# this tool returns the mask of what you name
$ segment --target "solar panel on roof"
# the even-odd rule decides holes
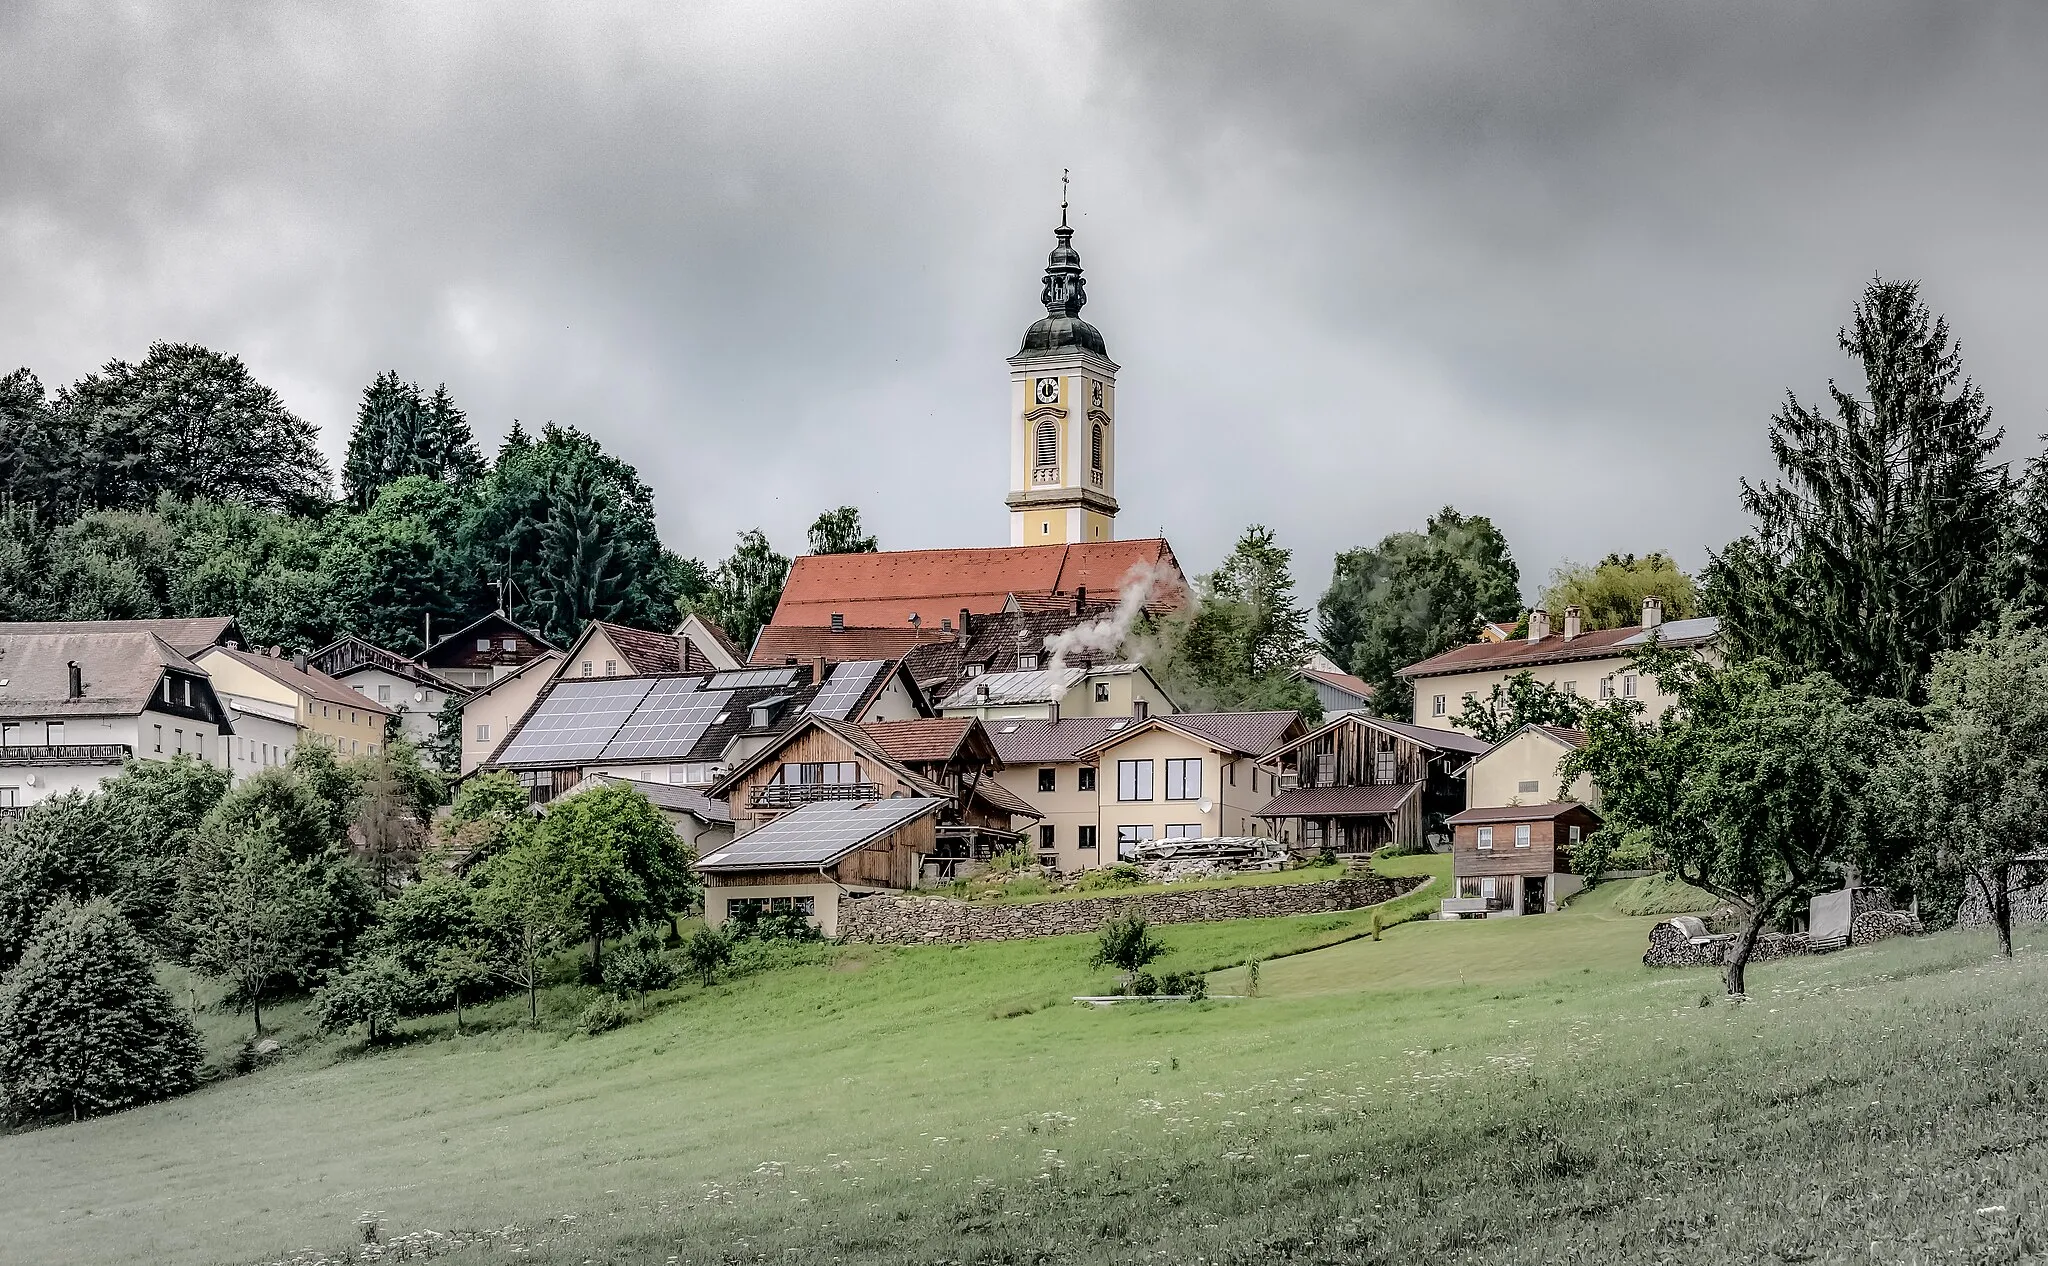
[[[827,863],[856,846],[885,834],[937,807],[941,802],[927,797],[857,802],[833,801],[812,803],[779,818],[733,841],[719,852],[704,858],[699,865],[716,868],[745,866],[767,868],[812,866]]]
[[[728,671],[715,674],[705,684],[705,690],[727,690],[760,687],[784,686],[795,683],[800,670],[794,666],[777,668]]]
[[[505,750],[495,758],[498,764],[575,765],[597,758],[656,683],[648,679],[607,679],[557,683]]]
[[[676,678],[659,681],[601,752],[604,760],[685,758],[725,709],[732,697],[729,691],[700,689],[696,678]]]
[[[847,719],[888,661],[846,661],[835,666],[823,689],[807,709],[812,715]]]

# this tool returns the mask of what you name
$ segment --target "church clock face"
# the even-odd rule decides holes
[[[1035,401],[1041,405],[1050,405],[1057,404],[1060,398],[1059,379],[1055,377],[1043,377],[1035,379]]]

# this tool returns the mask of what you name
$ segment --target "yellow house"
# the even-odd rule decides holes
[[[1275,775],[1257,766],[1261,758],[1304,732],[1299,714],[1291,711],[1189,714],[1154,717],[1113,732],[1076,755],[1095,764],[1102,864],[1109,864],[1153,840],[1248,836],[1266,833],[1256,813],[1278,793]]]
[[[1531,611],[1527,636],[1499,642],[1483,641],[1457,647],[1399,670],[1414,689],[1413,722],[1418,725],[1450,730],[1468,700],[1487,701],[1493,688],[1526,671],[1536,681],[1596,702],[1614,698],[1639,699],[1648,717],[1658,717],[1676,700],[1660,691],[1656,680],[1636,673],[1630,658],[1654,637],[1670,648],[1696,648],[1711,655],[1719,634],[1719,619],[1708,617],[1663,622],[1659,599],[1646,598],[1640,627],[1584,631],[1578,607],[1565,609],[1561,634],[1552,634],[1548,612]]]
[[[1007,719],[1097,718],[1113,717],[1142,719],[1151,715],[1175,712],[1172,700],[1143,666],[1135,663],[1109,663],[1083,666],[1033,668],[969,676],[937,704],[939,715],[957,717],[971,716],[990,724]],[[1036,661],[1036,655],[1025,657],[1027,662]]]
[[[274,650],[264,653],[214,645],[201,653],[195,661],[209,673],[217,693],[227,700],[252,699],[292,709],[301,741],[323,744],[342,759],[383,751],[387,722],[394,713],[363,696],[342,681],[307,666],[303,656],[283,657]]]
[[[1532,725],[1522,727],[1466,766],[1468,809],[1488,809],[1573,802],[1598,807],[1598,795],[1589,777],[1582,774],[1568,787],[1561,786],[1558,771],[1560,760],[1586,743],[1586,733],[1572,728]]]
[[[562,652],[548,649],[465,697],[461,705],[462,735],[460,774],[466,778],[492,756],[549,683],[557,677],[557,669],[566,661]]]
[[[984,722],[1002,764],[996,775],[997,783],[1042,815],[1031,836],[1039,863],[1070,875],[1116,862],[1115,848],[1102,845],[1098,768],[1092,759],[1084,761],[1078,754],[1116,733],[1140,723],[1129,715],[1118,717],[1013,718]]]

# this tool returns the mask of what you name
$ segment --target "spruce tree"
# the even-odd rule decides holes
[[[2004,472],[1990,460],[2001,439],[1980,391],[1966,378],[1947,325],[1922,303],[1917,283],[1876,280],[1866,288],[1838,342],[1860,366],[1862,395],[1830,382],[1831,408],[1814,408],[1790,395],[1773,421],[1769,440],[1783,480],[1761,486],[1743,482],[1742,500],[1756,527],[1714,558],[1706,574],[1707,607],[1719,610],[1734,650],[1828,672],[1857,694],[1919,699],[1933,655],[1960,645],[1994,607],[2008,489]]]
[[[533,597],[547,615],[543,631],[563,646],[572,642],[589,618],[614,619],[625,602],[625,585],[612,536],[609,510],[591,464],[574,460],[564,469],[552,473],[548,482],[546,518],[539,537],[542,566],[539,573],[540,590]]]
[[[364,391],[342,470],[343,496],[358,510],[368,509],[384,486],[410,472],[427,414],[417,386],[401,380],[394,371],[382,371]]]
[[[411,473],[427,474],[443,482],[460,487],[469,485],[484,476],[485,466],[464,411],[457,407],[444,383],[439,385],[425,403],[419,468]]]
[[[67,1114],[76,1119],[182,1093],[195,1085],[203,1048],[191,1022],[154,975],[145,945],[109,900],[99,899],[82,905],[66,901],[48,911],[21,961],[0,982],[0,1087],[10,1114],[18,1118]]]

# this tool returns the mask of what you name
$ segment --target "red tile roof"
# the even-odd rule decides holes
[[[793,659],[800,662],[822,657],[829,663],[902,658],[913,646],[953,641],[953,633],[939,630],[935,624],[927,629],[847,627],[838,631],[826,626],[768,625],[761,630],[747,662],[755,666],[780,666]]]
[[[952,759],[966,737],[977,723],[974,718],[954,718],[933,717],[894,721],[867,722],[861,726],[887,755],[896,760],[906,762],[942,762]]]
[[[1476,808],[1467,809],[1447,819],[1448,823],[1455,825],[1459,824],[1544,821],[1557,819],[1575,811],[1585,812],[1597,818],[1598,814],[1587,806],[1577,802],[1553,802],[1542,804]]]
[[[681,639],[673,634],[645,630],[594,619],[591,624],[602,631],[613,646],[625,659],[635,675],[683,672]]]
[[[771,625],[828,625],[836,612],[850,625],[872,628],[900,628],[915,613],[929,626],[965,608],[979,615],[1001,611],[1013,593],[1022,599],[1054,594],[1071,595],[1083,588],[1105,596],[1117,593],[1134,568],[1168,566],[1177,580],[1179,592],[1160,595],[1160,607],[1177,607],[1184,601],[1185,580],[1166,540],[1156,538],[1061,545],[898,551],[861,554],[806,555],[795,559]]]
[[[1524,638],[1498,642],[1480,642],[1457,647],[1399,670],[1402,676],[1413,678],[1468,672],[1516,669],[1547,664],[1626,656],[1642,646],[1654,632],[1635,625],[1590,632],[1569,640],[1556,633],[1534,642]],[[1668,622],[1654,630],[1655,636],[1667,647],[1695,646],[1712,641],[1718,635],[1718,622],[1712,616]]]
[[[1380,816],[1394,813],[1413,795],[1421,784],[1383,784],[1365,786],[1293,789],[1282,792],[1254,815],[1266,818],[1309,817]]]

